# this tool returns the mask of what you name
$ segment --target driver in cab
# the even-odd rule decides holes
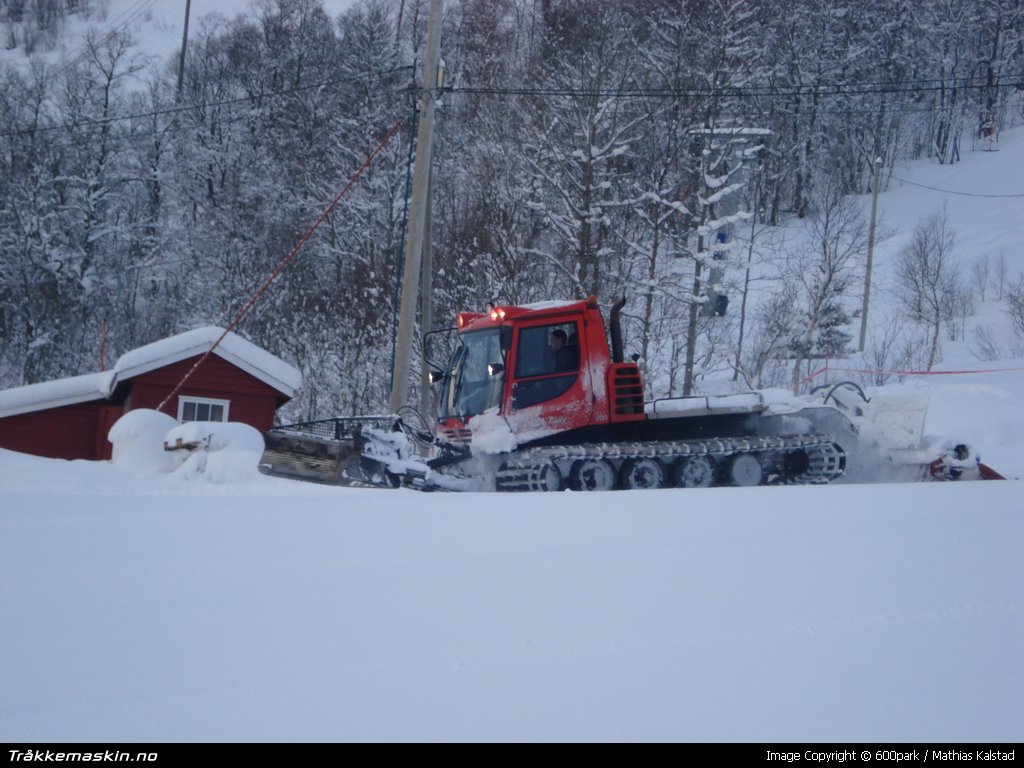
[[[575,356],[572,349],[567,346],[567,337],[566,332],[560,329],[555,329],[551,335],[551,348],[554,359],[554,372],[563,372],[575,370],[576,366]]]

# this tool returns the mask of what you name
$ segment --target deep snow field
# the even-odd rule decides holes
[[[393,740],[1020,741],[1024,724],[1024,578],[1019,558],[1024,532],[1017,481],[651,491],[596,494],[452,494],[328,488],[262,477],[222,485],[209,477],[143,476],[106,464],[52,461],[0,451],[0,603],[5,629],[0,635],[0,741],[389,741]]]

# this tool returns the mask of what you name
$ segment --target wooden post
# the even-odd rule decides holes
[[[870,294],[874,244],[876,227],[877,203],[880,181],[880,172],[882,161],[881,157],[876,157],[874,164],[872,180],[872,200],[868,239],[868,245],[866,263],[865,284],[862,309],[862,314],[859,341],[859,351],[863,352],[865,347]]]

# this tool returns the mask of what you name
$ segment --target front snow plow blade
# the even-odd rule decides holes
[[[264,474],[335,485],[381,485],[376,472],[367,470],[367,460],[363,455],[363,430],[367,428],[384,431],[394,430],[400,419],[393,416],[337,418],[287,425],[271,429],[264,433],[265,449],[258,470]],[[369,460],[375,467],[379,462]]]

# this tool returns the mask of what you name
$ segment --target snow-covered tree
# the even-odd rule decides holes
[[[792,386],[795,392],[804,373],[802,366],[808,360],[843,356],[852,337],[845,330],[849,318],[843,305],[844,294],[852,278],[861,268],[867,245],[867,226],[857,203],[842,193],[839,181],[834,176],[816,183],[815,203],[806,224],[806,236],[801,245],[787,255],[785,279],[797,285],[797,303],[799,314],[791,334],[792,372]]]
[[[940,337],[942,324],[946,316],[946,306],[952,300],[957,289],[959,276],[954,257],[956,234],[949,221],[948,210],[944,206],[921,220],[915,228],[911,242],[897,255],[897,270],[903,302],[911,317],[928,327],[930,338],[926,370],[932,370],[940,355]]]

